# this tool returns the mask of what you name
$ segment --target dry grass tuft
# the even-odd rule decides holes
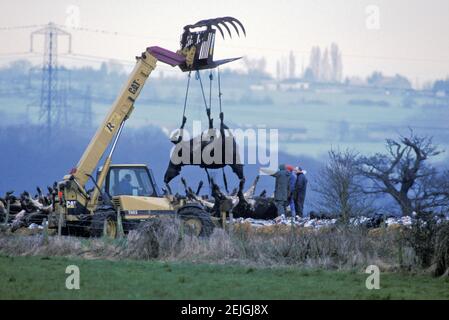
[[[209,238],[198,238],[185,233],[179,220],[171,217],[165,217],[160,219],[155,219],[143,224],[136,230],[129,233],[126,238],[119,240],[74,238],[70,237],[19,236],[0,233],[0,252],[9,255],[76,256],[91,258],[122,259],[126,258],[142,260],[155,259],[169,261],[183,261],[213,263],[229,263],[256,266],[289,266],[316,267],[330,269],[362,269],[371,264],[377,265],[383,270],[423,270],[414,247],[409,241],[409,237],[403,229],[391,228],[368,229],[361,227],[351,227],[340,225],[316,230],[286,226],[268,229],[262,227],[254,228],[247,225],[236,225],[232,232],[216,229]],[[440,228],[436,240],[434,261],[439,275],[448,270],[449,252],[449,225]]]

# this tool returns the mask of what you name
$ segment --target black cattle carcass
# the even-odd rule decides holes
[[[232,211],[234,218],[250,218],[254,219],[269,220],[277,218],[277,209],[272,198],[260,197],[254,197],[251,199],[246,201],[247,203],[238,204]]]
[[[249,189],[245,192],[243,192],[243,179],[241,182],[238,189],[236,190],[235,194],[227,196],[220,190],[219,186],[212,181],[212,196],[215,198],[215,202],[213,210],[215,215],[219,215],[220,208],[224,202],[228,201],[232,204],[229,211],[232,212],[234,218],[248,218],[266,220],[277,218],[277,209],[274,203],[274,199],[263,196],[254,196],[256,186],[259,180],[259,176],[257,176]]]
[[[175,146],[171,156],[169,164],[164,176],[164,181],[167,185],[174,178],[179,175],[183,166],[190,165],[198,166],[205,169],[215,169],[222,168],[228,165],[240,180],[244,180],[243,165],[240,161],[238,147],[234,137],[230,132],[228,136],[224,134],[224,130],[210,129],[200,135],[189,140],[182,141],[182,132],[178,139],[171,139]]]

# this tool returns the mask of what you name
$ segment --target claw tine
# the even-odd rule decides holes
[[[246,37],[246,31],[243,25],[238,19],[231,17],[226,17],[235,22],[241,27],[244,34]]]
[[[216,20],[215,18],[214,25],[219,26],[217,25],[222,24],[226,29],[227,30],[230,37],[231,39],[232,37],[231,30],[229,28],[226,24],[224,20],[220,18],[217,18]]]
[[[220,32],[223,38],[224,40],[225,38],[224,33],[220,26],[219,27],[218,23],[216,24],[212,23],[213,25],[217,27],[217,28]]]
[[[230,23],[236,31],[238,35],[239,36],[240,36],[239,31],[239,30],[235,24],[231,19],[228,18],[230,17],[227,17],[223,18],[223,21]]]
[[[232,38],[232,34],[229,28],[226,23],[226,22],[230,23],[237,33],[239,37],[240,35],[239,30],[236,25],[235,23],[237,23],[241,28],[245,36],[246,36],[246,31],[243,25],[238,19],[229,16],[225,17],[224,17],[212,19],[201,20],[192,25],[189,25],[190,28],[202,27],[207,26],[207,27],[214,26],[218,29],[224,39],[225,38],[223,30],[220,26],[220,24],[224,26],[226,29],[230,37]]]
[[[194,26],[200,27],[207,26],[212,26],[212,25],[217,27],[217,28],[220,32],[224,40],[225,38],[224,33],[222,29],[218,24],[216,21],[218,19],[208,19],[206,20],[201,20],[194,24]]]

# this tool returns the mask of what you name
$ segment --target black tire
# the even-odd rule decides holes
[[[180,219],[185,223],[192,221],[198,222],[201,226],[199,233],[196,229],[196,235],[200,237],[209,237],[213,232],[215,226],[213,222],[209,213],[205,211],[202,207],[194,205],[185,205],[179,209],[177,213]]]
[[[91,220],[90,229],[90,236],[93,237],[99,237],[103,236],[104,225],[106,221],[112,225],[115,225],[115,232],[110,234],[106,235],[111,238],[115,238],[117,235],[118,228],[117,227],[117,215],[115,211],[96,211]]]

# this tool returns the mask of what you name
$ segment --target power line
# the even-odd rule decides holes
[[[383,56],[375,56],[356,54],[346,54],[342,53],[342,57],[348,57],[362,59],[388,60],[401,61],[429,62],[436,63],[449,63],[449,59],[441,58],[442,59],[426,58],[403,57]],[[310,54],[312,50],[299,50],[282,48],[262,47],[256,46],[228,45],[227,48],[246,49],[259,51],[263,51],[292,52],[304,54]],[[148,40],[148,36],[139,35],[135,34],[129,34],[101,29],[94,29],[82,27],[72,27],[73,30],[78,31],[83,31],[97,33],[101,34],[133,38],[140,38]],[[174,38],[164,37],[154,37],[150,36],[151,39],[161,40],[178,41]]]
[[[36,25],[32,25],[16,26],[8,26],[0,27],[0,31],[7,31],[18,30],[25,29],[36,28],[46,26],[44,25],[40,25],[34,24]]]
[[[440,63],[449,63],[449,59],[441,58],[442,59],[426,58],[403,57],[381,56],[375,56],[356,54],[344,54],[343,52],[342,56],[347,57],[362,59],[388,60],[401,61],[429,62]],[[83,31],[108,35],[137,38],[147,39],[148,41],[148,36],[139,35],[135,34],[128,34],[115,31],[106,30],[102,29],[95,29],[83,27],[69,27],[76,31]],[[255,50],[259,51],[263,51],[292,52],[304,54],[310,54],[311,50],[300,50],[280,48],[265,47],[253,46],[232,45],[228,45],[227,48],[246,49]],[[154,37],[150,36],[150,38],[158,40],[162,40],[177,41],[177,38],[161,37]]]
[[[55,24],[58,28],[69,29],[75,31],[87,32],[105,35],[131,38],[163,40],[174,41],[178,41],[178,39],[170,37],[150,36],[118,32],[104,29],[84,27],[77,27]],[[366,55],[351,53],[342,53],[342,57],[346,57],[360,59],[386,60],[399,61],[425,62],[436,63],[449,63],[449,59],[445,58],[437,58],[405,57]],[[296,49],[278,48],[257,46],[227,45],[228,48],[244,49],[248,50],[265,51],[282,52],[286,53],[291,51],[295,53],[310,54],[312,50],[298,50]],[[0,27],[0,31],[5,31],[25,29],[40,27],[44,25],[26,25],[24,26],[10,26]]]
[[[158,40],[179,41],[179,39],[170,37],[158,37],[143,35],[125,33],[114,31],[102,29],[85,27],[75,27],[71,26],[57,25],[57,26],[75,31],[87,32],[105,35],[118,36],[122,37],[135,38],[143,39],[147,40],[152,39]]]
[[[8,52],[6,53],[0,53],[0,56],[8,56],[25,55],[31,55],[35,53],[29,52]]]
[[[110,57],[104,57],[92,55],[80,54],[74,53],[70,53],[72,54],[62,54],[61,57],[72,59],[88,61],[100,62],[103,61],[111,61],[111,60],[119,62],[123,64],[134,65],[135,61],[125,59],[121,59]]]

